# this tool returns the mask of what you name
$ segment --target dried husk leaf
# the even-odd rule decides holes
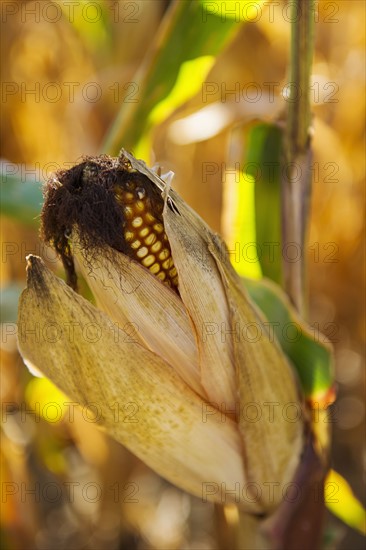
[[[180,201],[177,205],[179,214],[172,209],[166,207],[163,214],[165,230],[168,236],[179,279],[179,292],[192,320],[196,334],[199,357],[202,384],[210,400],[220,405],[224,402],[229,412],[235,410],[235,404],[237,397],[232,339],[229,334],[222,335],[222,327],[230,327],[229,311],[226,297],[219,272],[203,238],[199,218]]]
[[[188,385],[203,397],[207,398],[200,381],[200,377],[197,348],[190,321],[184,305],[175,292],[164,285],[146,269],[138,263],[124,255],[106,246],[103,254],[94,254],[92,266],[85,257],[75,237],[73,248],[78,267],[86,280],[96,299],[98,307],[107,314],[119,327],[128,331],[135,338],[170,364]]]
[[[92,405],[100,414],[100,422],[111,436],[123,444],[161,475],[190,493],[202,497],[203,483],[215,483],[219,490],[210,496],[212,500],[230,499],[230,494],[221,495],[221,491],[239,484],[241,488],[246,482],[240,452],[240,439],[235,424],[227,418],[224,423],[219,415],[211,415],[204,423],[202,412],[204,403],[161,358],[135,342],[129,342],[128,335],[114,325],[108,317],[74,292],[46,268],[40,258],[31,255],[28,259],[28,287],[20,298],[18,325],[19,331],[18,346],[25,361],[35,365],[72,399],[85,406]],[[242,506],[250,512],[260,512],[261,506],[256,502],[245,501]]]
[[[265,325],[266,319],[257,307],[251,301],[240,279],[229,262],[226,246],[219,237],[210,233],[211,249],[221,273],[231,311],[231,325],[235,334],[234,341],[235,360],[240,396],[239,428],[242,435],[246,467],[248,478],[260,484],[269,483],[279,483],[280,490],[274,492],[276,499],[269,490],[263,492],[263,505],[270,508],[277,506],[282,496],[282,488],[292,481],[304,446],[304,426],[305,412],[301,401],[297,382],[292,368],[273,335]]]

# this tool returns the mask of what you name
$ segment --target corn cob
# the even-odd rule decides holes
[[[123,229],[128,255],[146,268],[166,285],[177,291],[178,285],[178,278],[177,271],[174,265],[168,238],[165,232],[162,218],[163,202],[159,197],[150,196],[144,184],[144,178],[140,176],[135,178],[133,172],[130,177],[121,184],[117,184],[114,188],[115,197],[123,212],[124,224]]]

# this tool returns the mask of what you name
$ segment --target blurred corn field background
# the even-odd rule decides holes
[[[2,190],[2,249],[1,272],[2,288],[1,393],[3,422],[1,461],[2,549],[34,549],[211,549],[220,548],[214,525],[215,507],[188,495],[164,481],[121,446],[97,429],[91,412],[61,405],[65,399],[49,381],[32,377],[17,351],[15,326],[19,293],[25,285],[25,256],[30,253],[41,255],[60,277],[64,275],[55,255],[38,239],[39,215],[42,202],[40,186],[57,168],[69,168],[84,155],[105,152],[116,155],[121,146],[133,151],[136,157],[175,172],[174,187],[213,229],[221,233],[234,250],[237,236],[249,243],[261,238],[258,221],[270,223],[277,204],[263,214],[255,209],[255,184],[261,141],[268,139],[270,162],[278,157],[270,137],[285,123],[291,24],[288,2],[228,2],[149,0],[3,1],[1,7],[2,122],[1,126]],[[365,4],[362,0],[326,1],[315,2],[315,43],[311,89],[313,124],[312,198],[308,244],[302,253],[307,257],[309,310],[308,318],[317,339],[324,335],[334,344],[337,401],[330,415],[333,431],[331,466],[346,479],[358,500],[364,500],[363,484],[365,411],[364,396],[364,264],[365,230],[364,226]],[[323,548],[365,548],[359,509],[340,489],[344,479],[334,478],[336,516],[328,512]],[[241,275],[258,279],[262,273],[279,282],[279,259],[267,263],[251,255],[236,264]],[[274,221],[272,242],[280,237]]]

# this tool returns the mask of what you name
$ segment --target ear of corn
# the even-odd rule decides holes
[[[264,318],[250,300],[228,260],[228,254],[219,238],[158,175],[123,150],[119,159],[96,158],[60,175],[60,181],[52,187],[45,203],[45,233],[64,257],[68,269],[72,264],[72,252],[80,269],[94,293],[99,309],[94,308],[53,276],[38,259],[30,259],[28,290],[22,296],[19,321],[25,325],[32,316],[40,323],[51,319],[69,323],[75,316],[84,325],[92,319],[107,333],[115,322],[120,340],[109,335],[92,345],[80,339],[51,346],[45,341],[37,344],[32,336],[20,341],[20,350],[26,360],[35,364],[70,396],[81,403],[93,401],[101,404],[105,428],[157,471],[186,490],[198,495],[205,481],[227,486],[249,482],[260,489],[259,497],[242,501],[243,509],[254,512],[268,512],[280,503],[284,486],[293,479],[303,448],[304,420],[296,382],[291,367],[276,342],[269,337]],[[112,422],[108,405],[115,400],[129,399],[141,406],[141,425],[131,427]],[[254,421],[244,413],[249,404],[256,404],[259,414]],[[253,326],[259,335],[255,340],[246,338],[241,329]],[[122,327],[134,326],[134,341],[124,339]],[[299,415],[294,421],[286,417],[287,406],[294,406]],[[211,406],[213,422],[205,423],[203,411]],[[273,493],[265,488],[272,483],[281,488]],[[91,200],[99,196],[102,206]],[[271,404],[275,407],[275,414],[269,414]],[[167,259],[158,257],[164,249]],[[66,246],[65,228],[69,232]]]

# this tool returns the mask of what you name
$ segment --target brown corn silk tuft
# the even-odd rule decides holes
[[[102,155],[98,157],[85,157],[81,163],[68,170],[59,171],[46,183],[44,191],[45,202],[42,211],[42,238],[57,250],[62,260],[66,271],[68,284],[76,289],[77,280],[72,252],[69,241],[70,234],[76,229],[81,247],[92,266],[94,255],[103,249],[106,244],[141,264],[166,285],[178,291],[178,277],[171,253],[169,241],[165,232],[162,215],[164,204],[160,192],[146,176],[133,169],[126,159]]]

